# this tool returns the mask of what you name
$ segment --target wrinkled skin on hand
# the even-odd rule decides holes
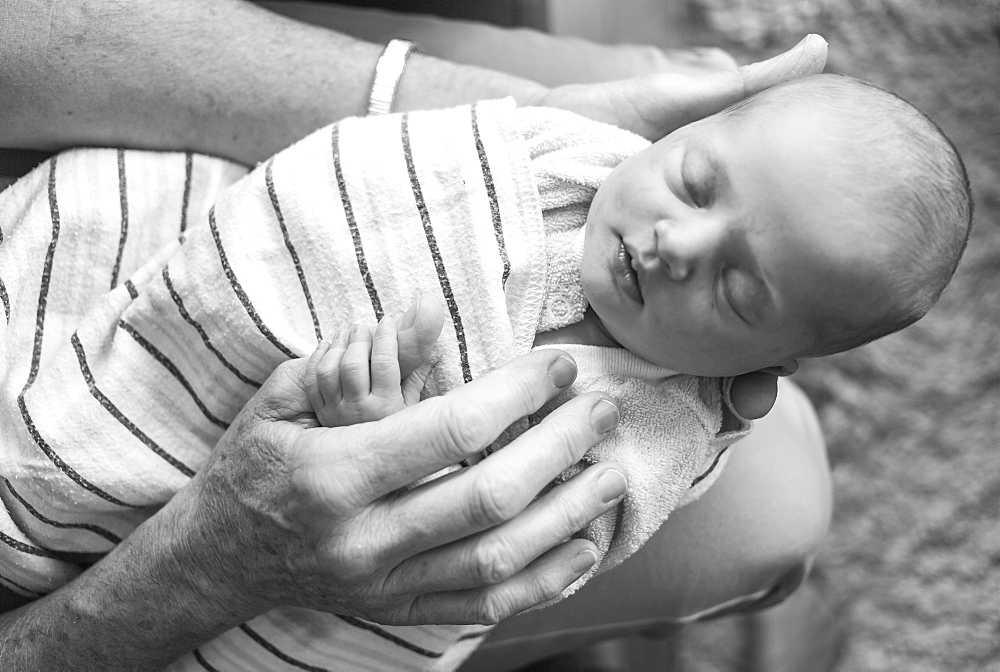
[[[411,483],[481,451],[511,422],[532,412],[571,383],[576,365],[558,350],[531,353],[442,397],[427,400],[377,422],[334,428],[319,427],[303,387],[305,360],[289,361],[279,367],[236,420],[192,485],[196,495],[197,529],[193,538],[210,539],[212,571],[225,593],[254,613],[285,604],[362,617],[388,624],[449,623],[494,623],[556,596],[597,560],[590,541],[565,539],[621,500],[627,486],[623,471],[612,464],[596,465],[533,502],[538,492],[615,427],[618,411],[606,394],[590,393],[568,402],[509,445],[471,468],[409,489]]]

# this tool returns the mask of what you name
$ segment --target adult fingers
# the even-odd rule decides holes
[[[554,599],[564,590],[593,566],[598,558],[592,542],[580,539],[574,539],[554,548],[520,572],[501,583],[477,589],[423,594],[414,599],[406,616],[408,622],[419,623],[432,622],[463,622],[493,625],[527,609]]]
[[[511,520],[527,507],[542,489],[566,469],[579,461],[587,450],[609,434],[618,423],[618,409],[607,395],[594,392],[576,397],[551,413],[542,422],[478,464],[440,484],[432,482],[384,504],[389,509],[384,518],[390,521],[400,546],[414,553],[438,547]],[[534,537],[517,551],[527,554],[513,560],[521,566],[538,553],[581,528],[610,505],[600,497],[594,480],[588,477],[548,503],[542,514],[529,516],[528,521],[510,531],[516,538]],[[476,548],[459,549],[459,564]],[[624,488],[624,477],[618,480]]]
[[[404,379],[417,369],[430,357],[433,347],[440,335],[444,321],[444,312],[440,303],[430,299],[425,300],[423,296],[419,296],[400,319],[397,326],[400,376]]]
[[[350,495],[357,505],[364,505],[446,467],[459,463],[484,449],[508,426],[518,419],[536,411],[546,402],[571,384],[576,374],[576,364],[568,355],[554,348],[531,352],[484,376],[451,391],[444,396],[428,399],[375,423],[343,428],[334,440],[341,446],[352,445],[354,450],[320,451],[316,459],[336,460],[336,472],[352,489]]]
[[[764,61],[743,66],[733,73],[733,85],[743,98],[785,81],[808,75],[821,73],[825,67],[828,45],[822,37],[816,34],[810,34],[789,50]]]
[[[689,78],[691,86],[675,87],[670,93],[670,105],[682,112],[682,117],[674,121],[675,126],[683,125],[718,112],[737,102],[784,81],[807,75],[821,73],[825,65],[827,54],[827,43],[820,35],[810,34],[791,49],[764,61],[743,66],[733,71],[721,72],[704,78]]]
[[[431,549],[404,562],[395,569],[389,579],[394,590],[403,593],[412,592],[416,586],[422,592],[436,592],[478,587],[502,582],[519,572],[532,561],[577,532],[619,502],[627,490],[627,479],[621,467],[606,463],[591,467],[569,481],[554,488],[528,506],[524,512],[498,526],[448,545]]]

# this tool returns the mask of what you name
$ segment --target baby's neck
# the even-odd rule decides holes
[[[601,327],[592,309],[588,308],[581,321],[566,326],[536,334],[534,341],[534,346],[545,345],[568,344],[590,345],[613,347],[621,347],[618,343],[611,339]]]

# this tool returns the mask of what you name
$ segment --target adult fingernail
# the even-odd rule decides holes
[[[591,550],[584,550],[579,553],[573,558],[572,565],[573,572],[582,573],[592,567],[597,561],[597,555]]]
[[[577,370],[575,362],[569,357],[565,355],[560,355],[550,366],[548,370],[548,374],[552,383],[556,388],[561,389],[568,387],[576,378]]]
[[[625,475],[619,471],[614,469],[610,469],[599,476],[597,487],[599,496],[601,497],[603,503],[608,504],[616,501],[623,497],[627,490],[628,486],[628,481]]]
[[[597,434],[604,434],[616,428],[620,418],[618,407],[613,403],[606,399],[600,399],[593,407],[590,416],[592,427]]]

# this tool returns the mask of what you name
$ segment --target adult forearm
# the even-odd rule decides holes
[[[196,150],[250,163],[261,160],[324,124],[364,112],[375,63],[383,47],[281,17],[239,0],[80,0],[72,3],[49,0],[15,0],[0,7],[0,88],[5,102],[0,108],[0,146],[53,150],[76,145],[123,145],[140,148]],[[398,108],[437,107],[512,94],[524,103],[536,100],[545,89],[534,82],[503,74],[414,54],[399,93]]]
[[[0,670],[128,670],[160,668],[264,608],[239,597],[248,593],[226,586],[226,573],[218,570],[217,555],[220,536],[204,528],[205,516],[186,506],[191,493],[186,489],[159,513],[140,527],[109,555],[66,586],[19,609],[0,615]]]

